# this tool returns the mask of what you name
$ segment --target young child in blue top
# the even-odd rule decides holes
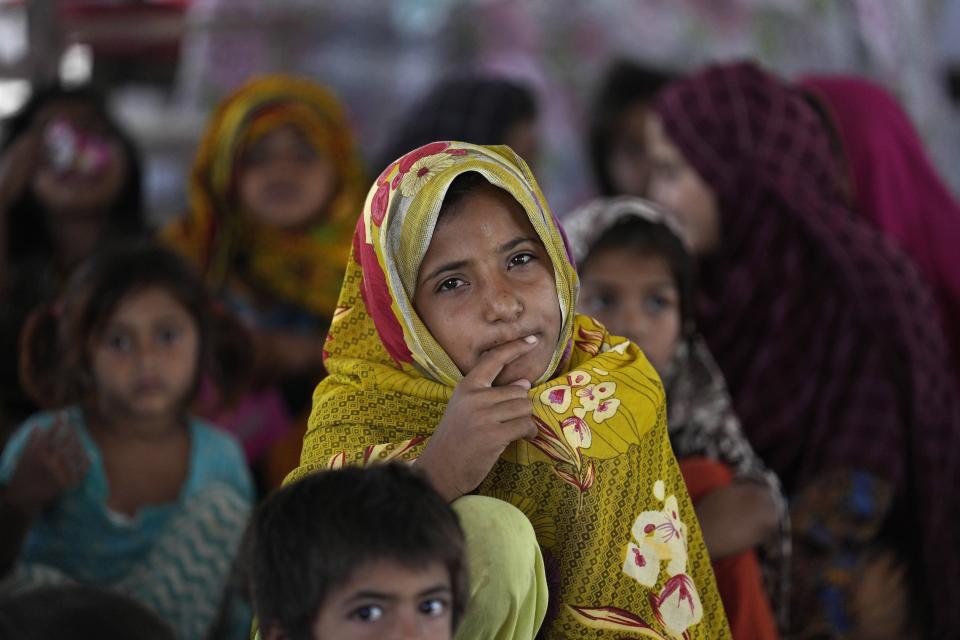
[[[203,372],[220,360],[219,373],[242,362],[240,352],[217,340],[204,287],[188,265],[172,253],[152,245],[134,245],[102,252],[82,266],[72,279],[61,302],[34,313],[21,340],[21,376],[28,391],[44,406],[55,409],[32,416],[13,436],[0,457],[0,568],[5,576],[0,591],[22,590],[52,582],[72,581],[116,588],[142,603],[172,624],[181,638],[201,638],[214,622],[253,497],[252,483],[239,445],[230,437],[186,413]]]

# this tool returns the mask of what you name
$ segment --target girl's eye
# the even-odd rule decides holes
[[[253,149],[242,158],[242,166],[249,168],[258,168],[264,166],[269,160],[268,154],[264,151],[259,149]]]
[[[645,297],[644,306],[647,312],[654,314],[659,314],[673,307],[673,301],[664,296],[654,295],[646,298]]]
[[[537,258],[532,253],[521,253],[510,258],[509,265],[510,267],[521,266],[525,265],[531,262]]]
[[[181,333],[179,329],[174,327],[167,327],[159,330],[157,336],[159,343],[168,346],[176,342]]]
[[[658,161],[651,164],[651,172],[661,179],[670,180],[678,178],[682,171],[682,167],[675,163],[664,161]]]
[[[437,290],[440,292],[451,291],[460,288],[466,284],[462,279],[458,278],[450,278],[440,283]]]
[[[587,297],[585,305],[590,311],[605,311],[615,306],[616,302],[615,297],[608,294],[598,294]]]
[[[349,618],[363,622],[374,622],[379,620],[383,617],[384,611],[380,606],[372,605],[360,607],[351,612]]]
[[[446,601],[439,598],[433,598],[422,602],[421,602],[418,608],[421,613],[431,617],[436,617],[442,615],[446,610],[448,605]]]
[[[308,143],[302,143],[297,145],[296,149],[294,151],[293,156],[297,161],[305,163],[313,162],[318,159],[318,154]]]
[[[108,335],[106,339],[106,344],[109,349],[118,352],[126,352],[132,349],[132,339],[126,334],[119,333],[117,334]]]

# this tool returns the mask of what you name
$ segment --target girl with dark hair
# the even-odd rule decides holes
[[[32,416],[11,438],[0,459],[0,571],[7,575],[4,590],[24,590],[47,583],[77,582],[114,588],[135,598],[176,627],[179,637],[201,638],[213,622],[253,497],[252,483],[238,444],[230,437],[186,413],[204,370],[234,374],[243,368],[243,344],[231,348],[213,322],[204,285],[189,266],[169,251],[150,245],[135,245],[101,251],[74,274],[60,303],[35,311],[24,329],[21,372],[25,387],[38,403],[49,410]]]
[[[625,336],[641,348],[662,379],[667,399],[668,433],[696,509],[734,638],[776,638],[775,614],[781,628],[786,628],[789,548],[789,516],[778,478],[760,460],[743,434],[723,378],[694,322],[695,264],[670,214],[639,198],[624,196],[594,201],[564,217],[564,226],[577,262],[582,285],[580,306],[616,335]],[[766,591],[755,551],[760,551]]]
[[[268,75],[252,79],[223,101],[211,117],[195,158],[190,180],[190,212],[164,229],[161,236],[200,270],[211,292],[245,321],[254,338],[256,386],[238,403],[222,411],[210,386],[201,395],[200,412],[236,434],[265,485],[276,485],[295,466],[312,389],[323,376],[324,335],[335,312],[352,228],[362,207],[367,181],[344,107],[332,92],[311,80],[282,75]]]
[[[15,353],[18,336],[27,313],[37,304],[53,299],[72,268],[109,237],[138,235],[144,231],[140,163],[132,142],[108,112],[100,94],[89,88],[48,87],[37,90],[24,107],[6,123],[0,146],[0,318],[0,347],[4,353]],[[0,368],[0,422],[10,428],[37,408],[23,394],[16,372],[16,358],[7,358]],[[0,442],[6,438],[6,429],[1,430]]]

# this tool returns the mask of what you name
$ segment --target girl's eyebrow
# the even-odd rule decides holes
[[[501,245],[497,249],[497,253],[502,254],[512,250],[524,242],[537,243],[536,239],[526,236],[518,236]]]
[[[420,283],[428,282],[444,272],[457,270],[469,265],[471,260],[458,260],[449,262],[442,265],[437,268],[424,277],[420,279]],[[527,242],[536,244],[537,240],[528,236],[518,236],[497,247],[496,252],[500,254],[508,252],[520,245]]]
[[[392,602],[397,600],[398,596],[392,593],[388,593],[370,590],[364,590],[353,594],[344,602],[345,606],[358,601],[367,601],[371,600],[383,602]]]
[[[420,597],[429,597],[427,596],[446,594],[452,593],[451,587],[445,584],[439,584],[437,585],[422,591],[417,595]]]
[[[460,260],[446,263],[442,265],[420,280],[421,283],[428,282],[440,274],[446,271],[453,271],[464,267],[470,264],[471,260]]]

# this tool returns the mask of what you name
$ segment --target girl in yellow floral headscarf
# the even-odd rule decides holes
[[[306,378],[308,386],[297,395],[306,399],[322,371],[323,337],[336,305],[353,228],[367,185],[347,120],[339,101],[321,86],[307,80],[275,75],[252,80],[225,100],[213,114],[198,150],[190,180],[190,214],[163,231],[164,237],[200,268],[209,284],[256,331],[260,381],[270,383]],[[272,438],[260,429],[249,430],[251,409],[237,420],[248,423],[240,434],[250,456],[255,459]],[[251,413],[262,414],[258,420],[274,421],[270,399],[261,398]]]
[[[699,529],[667,437],[663,389],[657,374],[634,344],[607,334],[599,323],[575,313],[578,283],[562,234],[526,164],[507,147],[486,147],[442,141],[419,148],[390,165],[372,187],[357,225],[343,288],[327,344],[328,378],[318,386],[300,465],[288,481],[318,469],[399,459],[412,460],[459,512],[466,531],[473,593],[458,638],[531,638],[539,626],[548,638],[729,638],[729,632]],[[535,534],[539,549],[533,560],[517,551]],[[527,527],[500,526],[512,521],[505,511],[522,512]],[[544,597],[543,565],[549,577],[549,608]]]

